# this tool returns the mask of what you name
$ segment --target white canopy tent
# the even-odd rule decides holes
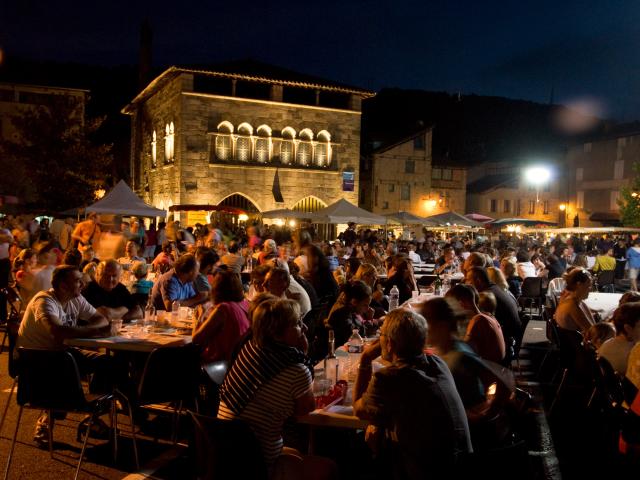
[[[322,222],[333,224],[346,224],[350,222],[354,222],[358,224],[369,225],[387,225],[387,220],[384,216],[378,215],[358,207],[343,199],[341,199],[336,202],[321,210],[315,212],[318,218],[322,218]]]
[[[434,223],[422,217],[420,217],[405,211],[398,211],[398,212],[386,214],[384,215],[387,219],[388,224],[407,225],[420,225],[433,226]]]
[[[149,205],[139,198],[122,179],[109,193],[92,205],[85,208],[85,213],[94,212],[108,214],[125,215],[141,217],[167,217],[167,212]]]

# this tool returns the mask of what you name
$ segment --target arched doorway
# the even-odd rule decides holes
[[[238,193],[236,193],[227,197],[220,202],[219,202],[218,206],[223,206],[237,208],[245,211],[249,215],[260,213],[257,207],[250,199],[243,195]]]
[[[292,208],[292,210],[303,212],[314,213],[327,207],[326,203],[314,196],[308,196],[298,201]],[[320,224],[315,224],[313,229],[318,238],[323,239],[334,239],[336,235],[336,227],[335,225],[319,223]]]

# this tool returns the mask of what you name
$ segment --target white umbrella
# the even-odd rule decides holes
[[[387,218],[383,216],[375,214],[364,209],[358,207],[343,199],[341,199],[336,202],[321,210],[315,213],[319,216],[322,216],[324,222],[334,224],[346,224],[350,222],[367,225],[387,225]]]

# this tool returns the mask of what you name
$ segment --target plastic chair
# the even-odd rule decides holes
[[[20,407],[4,475],[5,480],[9,477],[11,463],[21,419],[24,408],[48,410],[51,423],[53,419],[52,411],[57,411],[85,413],[90,415],[87,432],[90,431],[93,420],[99,415],[112,411],[112,395],[108,394],[104,395],[84,394],[79,371],[75,360],[69,351],[50,351],[19,348],[19,367],[17,401]],[[89,435],[87,434],[84,439],[74,478],[77,479],[83,459]],[[49,449],[53,458],[53,429],[49,427]]]
[[[176,443],[180,417],[184,402],[194,401],[196,409],[198,409],[199,384],[201,371],[200,360],[200,350],[195,344],[182,345],[184,346],[159,348],[153,350],[147,359],[137,390],[137,397],[132,405],[132,399],[120,391],[116,392],[129,405],[129,415],[132,415],[133,406],[148,408],[155,411],[166,411],[165,407],[161,409],[157,404],[173,403],[173,411],[172,440]]]
[[[530,316],[532,314],[532,310],[535,306],[538,318],[541,314],[541,310],[543,303],[542,278],[538,277],[527,277],[523,281],[521,289],[521,295],[518,299],[518,303],[522,306],[523,311],[528,307]]]
[[[196,477],[200,480],[224,480],[234,478],[239,479],[266,480],[268,476],[261,447],[250,427],[244,422],[240,420],[222,420],[212,417],[203,416],[193,412],[189,412],[193,421],[194,427],[196,458]]]
[[[220,398],[219,395],[219,389],[223,382],[228,371],[229,365],[227,361],[214,361],[216,362],[202,363],[202,370],[205,382],[205,394],[204,398],[206,411],[216,415],[218,410]]]
[[[598,274],[595,280],[594,284],[596,291],[606,292],[611,293],[615,293],[615,284],[614,286],[615,278],[615,270],[605,270]]]

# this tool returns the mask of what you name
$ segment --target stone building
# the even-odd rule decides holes
[[[621,188],[629,183],[634,174],[633,166],[640,158],[640,128],[637,124],[619,125],[616,129],[581,143],[572,145],[567,149],[566,160],[566,188],[562,200],[566,205],[566,214],[570,224],[578,216],[580,226],[618,226],[620,221],[618,202]]]
[[[147,202],[163,209],[176,205],[192,204],[237,207],[250,213],[288,207],[312,212],[342,198],[356,204],[359,180],[361,101],[373,93],[262,64],[243,62],[208,70],[199,70],[171,67],[156,78],[122,111],[132,119],[131,175],[133,187]],[[282,199],[273,184],[277,172]]]
[[[508,165],[497,163],[487,163],[475,169],[483,173],[472,178],[467,186],[467,212],[476,213],[496,219],[513,218],[559,223],[559,219],[563,213],[560,209],[560,190],[562,170],[561,166],[549,167],[552,171],[549,180],[537,186],[529,182],[525,177],[526,166],[514,165]]]
[[[451,166],[433,159],[432,152],[433,129],[429,127],[398,140],[384,142],[374,141],[370,144],[370,150],[363,156],[361,176],[361,206],[376,213],[383,214],[404,211],[420,216],[429,216],[453,210],[464,214],[465,206],[466,173],[464,168]]]

